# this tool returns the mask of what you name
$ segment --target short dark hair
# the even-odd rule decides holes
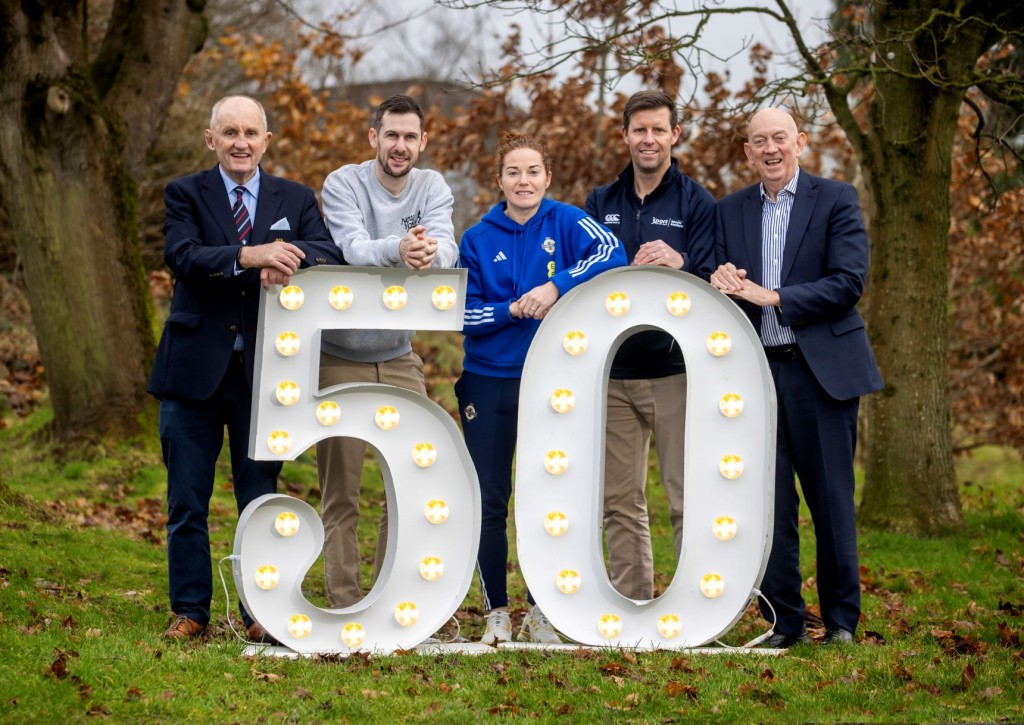
[[[632,95],[628,100],[623,110],[622,127],[628,131],[632,114],[636,112],[646,110],[655,110],[661,108],[669,109],[670,128],[675,128],[679,123],[677,108],[671,97],[661,91],[653,90],[642,90]]]
[[[424,114],[422,109],[416,101],[408,95],[396,94],[385,99],[377,108],[373,117],[372,126],[379,133],[384,115],[388,113],[397,114],[402,114],[415,113],[419,119],[421,130],[423,130],[424,122]]]

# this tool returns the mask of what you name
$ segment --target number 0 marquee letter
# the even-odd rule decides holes
[[[773,382],[756,333],[740,309],[715,289],[693,276],[661,268],[629,267],[610,271],[568,293],[551,311],[536,335],[527,357],[520,395],[515,510],[519,564],[535,599],[555,627],[579,643],[666,649],[694,647],[718,638],[741,617],[765,570],[772,532],[776,404]],[[607,380],[613,351],[630,333],[657,328],[672,334],[684,353],[688,383],[685,435],[683,546],[674,579],[661,597],[637,603],[619,594],[610,583],[602,554],[603,483]]]

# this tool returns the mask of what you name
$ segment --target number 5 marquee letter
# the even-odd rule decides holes
[[[763,575],[771,543],[773,506],[776,403],[773,382],[757,336],[743,312],[722,294],[692,275],[661,268],[632,267],[612,270],[569,292],[550,312],[537,333],[527,357],[520,393],[515,508],[519,565],[534,597],[554,626],[579,643],[671,649],[691,648],[716,639],[740,619]],[[684,352],[688,386],[685,435],[683,546],[673,581],[663,595],[651,601],[635,602],[617,593],[609,579],[602,554],[605,405],[612,351],[631,333],[657,328],[671,333]]]
[[[342,609],[322,609],[311,604],[302,593],[303,578],[320,553],[324,538],[322,523],[312,507],[287,495],[267,495],[256,500],[244,510],[236,530],[233,574],[242,605],[283,645],[300,652],[390,651],[412,647],[443,626],[465,598],[474,570],[480,527],[480,494],[475,470],[459,430],[450,415],[426,397],[391,385],[347,384],[318,391],[321,329],[374,329],[462,330],[466,270],[416,272],[400,269],[344,267],[317,267],[294,274],[291,284],[276,293],[264,293],[261,304],[249,456],[255,459],[291,460],[318,441],[335,435],[361,438],[378,450],[388,501],[389,528],[385,561],[374,587],[358,604]]]

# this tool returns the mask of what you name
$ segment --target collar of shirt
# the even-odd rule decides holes
[[[242,185],[245,190],[243,193],[243,201],[252,216],[253,208],[259,194],[261,173],[258,166],[256,173],[249,181]],[[240,185],[229,177],[219,164],[218,169],[225,186],[226,192],[229,198],[229,205],[233,207],[235,200],[235,189]]]
[[[784,192],[794,197],[800,173],[799,166],[794,176],[786,186],[780,191],[778,196],[781,196]],[[772,201],[765,190],[763,182],[760,182],[759,186],[762,205],[766,201]]]

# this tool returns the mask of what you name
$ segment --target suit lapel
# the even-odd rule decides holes
[[[207,171],[202,182],[202,198],[207,207],[210,214],[224,233],[224,244],[237,244],[238,240],[230,205],[223,181],[219,171],[219,165],[215,165],[212,169]],[[203,240],[208,243],[212,240]]]
[[[252,244],[261,244],[268,241],[271,226],[276,220],[282,201],[276,178],[266,173],[261,170],[260,187],[251,241]]]
[[[801,170],[788,226],[783,257],[783,265],[781,273],[781,283],[784,284],[792,268],[812,214],[818,193],[817,184],[814,177]]]
[[[762,240],[761,236],[762,206],[760,195],[760,186],[755,184],[751,189],[744,201],[743,214],[744,235],[748,256],[747,274],[749,279],[759,284],[762,282]]]

